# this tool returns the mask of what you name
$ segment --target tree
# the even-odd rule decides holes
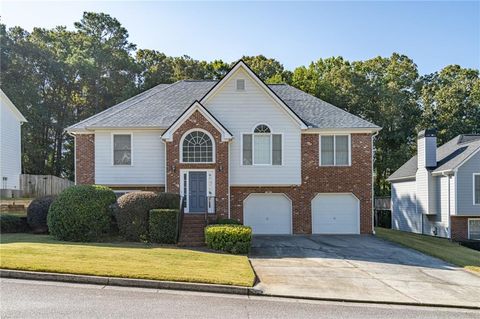
[[[136,62],[140,68],[140,86],[143,91],[162,83],[172,83],[174,78],[173,62],[172,58],[167,57],[165,54],[154,50],[142,49],[137,51],[136,56]]]
[[[284,68],[282,64],[278,61],[274,59],[266,57],[262,55],[256,56],[243,56],[241,59],[264,81],[268,83],[276,83],[283,82],[284,78]],[[285,74],[286,79],[287,74]]]
[[[469,69],[463,68],[457,65],[450,65],[440,71],[422,77],[419,90],[420,102],[423,108],[423,114],[421,123],[419,129],[430,127],[437,128],[438,141],[441,145],[459,134],[480,133],[480,79],[478,70]]]

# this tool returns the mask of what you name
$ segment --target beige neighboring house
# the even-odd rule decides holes
[[[25,118],[11,101],[5,93],[0,88],[0,103],[1,107],[0,114],[0,190],[2,197],[10,197],[12,193],[16,195],[20,193],[21,155],[21,125],[27,121]]]

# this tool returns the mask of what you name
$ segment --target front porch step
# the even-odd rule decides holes
[[[177,245],[185,247],[186,246],[196,246],[196,247],[205,245],[204,230],[207,224],[205,220],[205,215],[202,214],[194,215],[186,213],[183,217],[182,228],[180,237],[179,241]]]

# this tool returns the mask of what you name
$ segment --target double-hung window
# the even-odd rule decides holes
[[[282,165],[282,134],[273,134],[268,126],[264,124],[260,124],[254,128],[253,134],[243,134],[242,139],[242,161],[243,165]]]
[[[351,161],[350,146],[350,135],[320,135],[320,166],[349,166]]]
[[[480,218],[475,218],[473,219],[469,219],[468,222],[468,238],[474,240],[480,240]]]
[[[113,165],[132,165],[132,134],[113,134]]]
[[[480,173],[474,173],[473,176],[473,201],[474,205],[480,205]]]

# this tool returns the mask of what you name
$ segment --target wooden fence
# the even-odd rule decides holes
[[[21,174],[20,177],[20,189],[22,190],[23,196],[27,197],[37,197],[47,195],[56,195],[65,189],[75,184],[73,182],[66,179],[50,175],[37,175]]]
[[[377,210],[391,210],[391,198],[389,197],[375,197],[374,200],[374,209]]]

